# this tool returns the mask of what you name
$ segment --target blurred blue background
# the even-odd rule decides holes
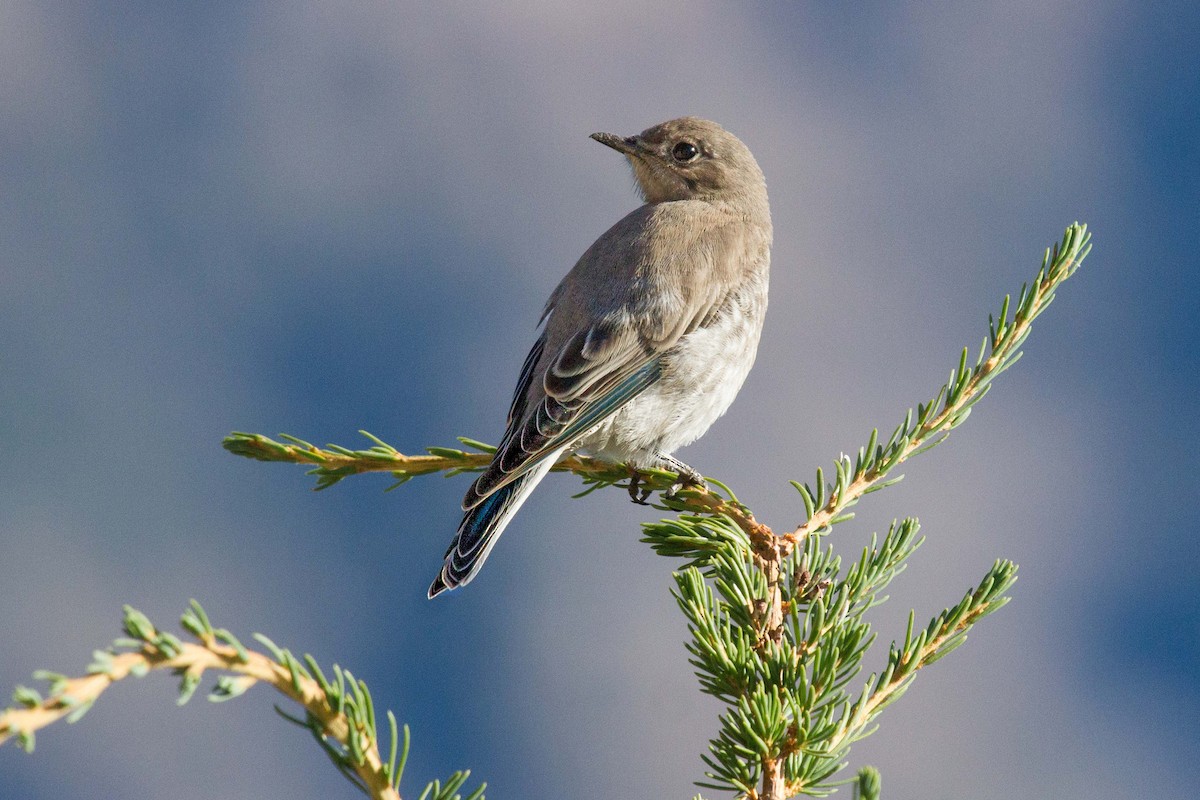
[[[946,445],[910,464],[904,484],[865,500],[832,541],[852,553],[896,516],[919,515],[928,540],[876,616],[882,641],[867,663],[878,667],[912,606],[923,619],[958,599],[999,556],[1022,564],[1013,604],[978,628],[969,645],[927,671],[851,759],[881,767],[888,797],[1193,798],[1200,778],[1200,597],[1197,492],[1197,227],[1200,222],[1200,14],[1194,4],[1133,2],[843,5],[609,2],[588,4],[244,3],[101,4],[11,1],[0,5],[0,686],[26,682],[39,667],[77,673],[117,632],[124,602],[168,626],[195,596],[217,623],[349,666],[415,733],[406,788],[469,766],[496,797],[691,797],[719,706],[697,692],[683,648],[685,629],[669,595],[671,564],[638,543],[638,523],[656,517],[614,490],[571,501],[578,479],[552,475],[531,499],[474,585],[431,603],[423,595],[457,522],[468,477],[422,479],[386,495],[387,476],[364,476],[317,494],[300,468],[238,460],[218,445],[235,428],[360,447],[363,427],[409,453],[465,435],[495,441],[545,296],[590,242],[637,203],[627,165],[586,136],[597,129],[628,134],[684,113],[716,119],[746,140],[767,174],[776,225],[772,304],[757,365],[731,412],[681,457],[733,486],[765,522],[785,530],[803,515],[788,478],[805,480],[937,390],[964,344],[977,345],[1002,297],[1033,276],[1043,250],[1075,219],[1090,223],[1096,248],[1027,341],[1027,354]],[[278,721],[267,690],[218,707],[199,700],[177,710],[172,679],[159,675],[112,689],[80,724],[43,731],[34,756],[0,748],[2,798],[354,798],[305,734]]]

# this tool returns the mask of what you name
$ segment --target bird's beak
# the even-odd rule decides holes
[[[639,142],[636,136],[623,137],[610,133],[599,132],[591,134],[590,138],[615,150],[628,156],[637,154],[639,150]]]

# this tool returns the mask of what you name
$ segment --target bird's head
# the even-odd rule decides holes
[[[765,181],[757,163],[747,147],[736,137],[714,122],[694,117],[685,117],[658,124],[634,136],[624,137],[608,133],[595,133],[590,137],[626,155],[632,165],[639,189],[647,203],[695,199],[714,201],[757,203],[766,201]]]

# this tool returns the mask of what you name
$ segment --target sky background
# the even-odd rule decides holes
[[[923,673],[850,762],[880,766],[887,798],[1192,798],[1200,782],[1200,513],[1197,509],[1197,233],[1200,228],[1200,11],[1191,3],[814,4],[804,3],[223,3],[104,4],[0,1],[0,685],[26,684],[35,668],[77,673],[116,634],[125,602],[170,629],[193,596],[218,624],[350,667],[414,732],[406,789],[469,766],[497,798],[691,797],[719,706],[698,692],[684,653],[685,626],[669,595],[672,565],[638,542],[638,523],[657,517],[613,490],[570,501],[579,479],[551,475],[531,498],[471,587],[429,603],[424,594],[457,523],[468,478],[424,478],[386,495],[387,476],[364,476],[316,494],[301,468],[239,460],[220,449],[221,436],[238,429],[360,447],[363,427],[409,453],[465,435],[495,441],[545,296],[592,240],[637,204],[627,165],[586,136],[595,130],[629,134],[685,113],[718,120],[748,143],[767,176],[775,224],[771,304],[757,364],[731,411],[681,457],[733,486],[767,524],[788,530],[804,512],[787,479],[806,480],[936,391],[966,344],[977,346],[1003,296],[1034,276],[1043,250],[1075,219],[1090,223],[1095,249],[1027,340],[1026,355],[945,445],[907,465],[904,484],[867,498],[831,541],[852,554],[896,516],[919,515],[928,539],[875,617],[880,637],[867,669],[881,666],[911,607],[922,620],[955,601],[1001,556],[1022,565],[1012,604],[977,628],[967,646]],[[81,723],[42,731],[35,755],[0,748],[0,798],[355,798],[305,734],[280,722],[264,689],[227,704],[175,707],[174,679],[160,674],[114,687]]]

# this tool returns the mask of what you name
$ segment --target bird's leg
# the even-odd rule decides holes
[[[630,480],[628,490],[631,499],[634,503],[642,505],[649,505],[646,501],[652,491],[648,488],[642,488],[643,482],[640,472],[633,466],[629,466]]]
[[[691,486],[706,486],[702,475],[688,465],[670,455],[655,454],[659,461],[659,466],[677,473],[677,479],[668,489],[665,493],[666,498],[671,499],[675,497],[681,489]]]

